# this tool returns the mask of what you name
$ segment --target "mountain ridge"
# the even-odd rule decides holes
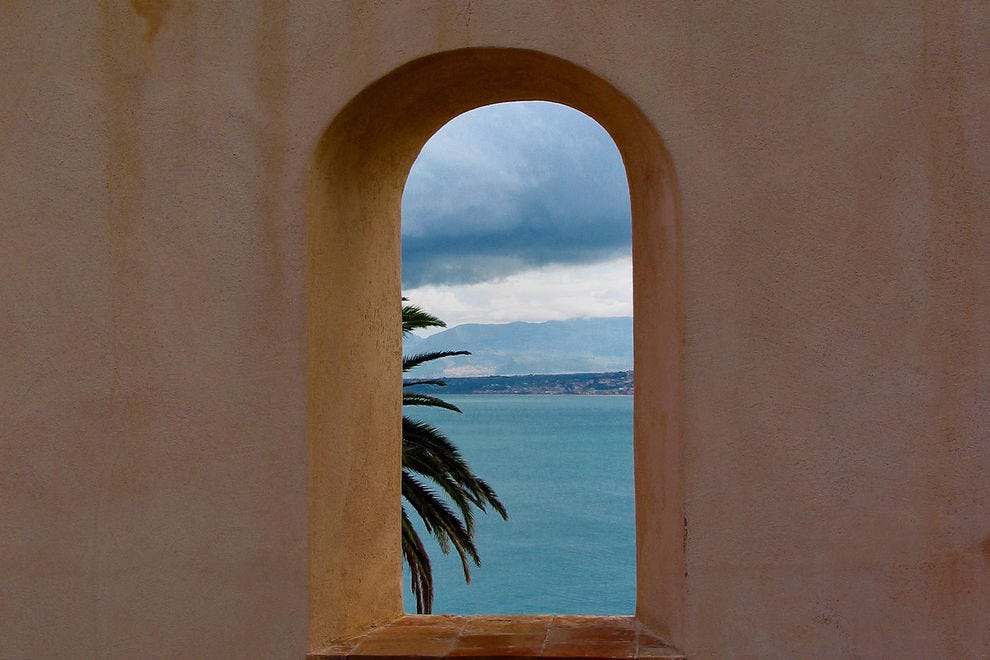
[[[407,376],[416,378],[445,377],[513,376],[539,374],[603,373],[632,370],[632,317],[597,317],[532,323],[522,321],[498,324],[462,324],[423,338],[411,336],[404,340],[404,352],[408,355],[415,353],[449,350],[468,350],[472,355],[447,358],[423,365]]]

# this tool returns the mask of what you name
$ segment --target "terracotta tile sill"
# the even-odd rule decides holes
[[[308,656],[309,660],[398,660],[402,659],[437,660],[448,658],[460,660],[476,660],[505,658],[543,660],[581,658],[611,660],[630,660],[637,658],[652,660],[684,658],[682,654],[630,617],[554,616],[475,616],[469,617],[449,615],[418,616],[410,615],[360,635],[336,642],[327,648]]]

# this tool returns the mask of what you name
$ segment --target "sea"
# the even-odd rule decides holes
[[[537,395],[462,395],[441,397],[457,405],[463,413],[417,407],[404,409],[405,415],[434,424],[459,447],[474,471],[494,488],[509,512],[508,522],[493,512],[477,515],[475,540],[483,565],[471,568],[471,583],[466,585],[456,550],[446,557],[419,525],[420,533],[430,553],[435,588],[434,613],[473,614],[542,614],[632,615],[635,608],[635,540],[632,430],[633,401],[631,396]],[[403,574],[405,612],[416,613],[407,573]]]

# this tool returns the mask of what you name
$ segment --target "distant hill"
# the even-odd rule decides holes
[[[403,348],[406,354],[447,350],[469,350],[473,355],[447,358],[426,364],[407,375],[413,377],[466,377],[504,375],[598,373],[628,371],[632,369],[632,317],[610,317],[536,323],[520,322],[501,324],[466,324],[454,327],[426,338],[408,337]]]

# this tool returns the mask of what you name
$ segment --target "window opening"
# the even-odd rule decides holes
[[[471,568],[471,583],[466,585],[456,552],[445,557],[407,504],[407,508],[429,552],[435,589],[434,613],[481,614],[634,614],[636,590],[632,417],[632,278],[629,191],[619,151],[606,131],[591,118],[567,106],[545,102],[518,102],[485,106],[456,117],[430,138],[410,172],[402,202],[403,293],[413,303],[448,322],[449,331],[407,338],[404,353],[468,349],[474,354],[427,363],[407,377],[448,379],[448,388],[419,388],[457,405],[464,413],[418,407],[403,412],[434,425],[459,447],[475,472],[495,488],[510,516],[507,523],[493,513],[476,515],[475,540],[483,565]],[[404,610],[416,612],[408,569],[404,565]]]

